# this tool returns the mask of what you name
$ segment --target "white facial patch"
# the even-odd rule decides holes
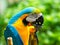
[[[30,14],[29,15],[26,19],[26,21],[31,22],[37,21],[35,20],[37,19],[43,14],[41,13],[39,14],[32,14],[34,15]]]

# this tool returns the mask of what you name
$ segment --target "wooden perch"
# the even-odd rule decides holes
[[[8,37],[7,39],[8,45],[13,45],[12,37]]]

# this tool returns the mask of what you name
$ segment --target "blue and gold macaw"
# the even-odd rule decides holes
[[[35,33],[38,27],[42,25],[43,23],[43,18],[42,14],[39,9],[32,7],[28,7],[30,8],[26,8],[24,9],[14,16],[13,16],[8,24],[4,33],[6,41],[7,42],[7,38],[10,37],[12,37],[13,41],[13,45],[28,45],[29,41],[29,37],[32,32],[34,32]],[[7,43],[7,44],[8,44],[9,43]]]

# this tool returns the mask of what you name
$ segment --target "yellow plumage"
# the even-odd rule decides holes
[[[34,32],[33,28],[34,30],[34,26],[30,25],[29,27],[29,25],[25,26],[22,21],[27,15],[28,17],[28,14],[25,14],[19,18],[13,25],[17,30],[19,34],[20,35],[22,40],[24,44],[24,45],[28,45],[29,41],[29,38],[30,32]]]

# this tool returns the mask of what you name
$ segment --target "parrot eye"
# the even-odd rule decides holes
[[[39,26],[41,23],[42,22],[39,22]]]

